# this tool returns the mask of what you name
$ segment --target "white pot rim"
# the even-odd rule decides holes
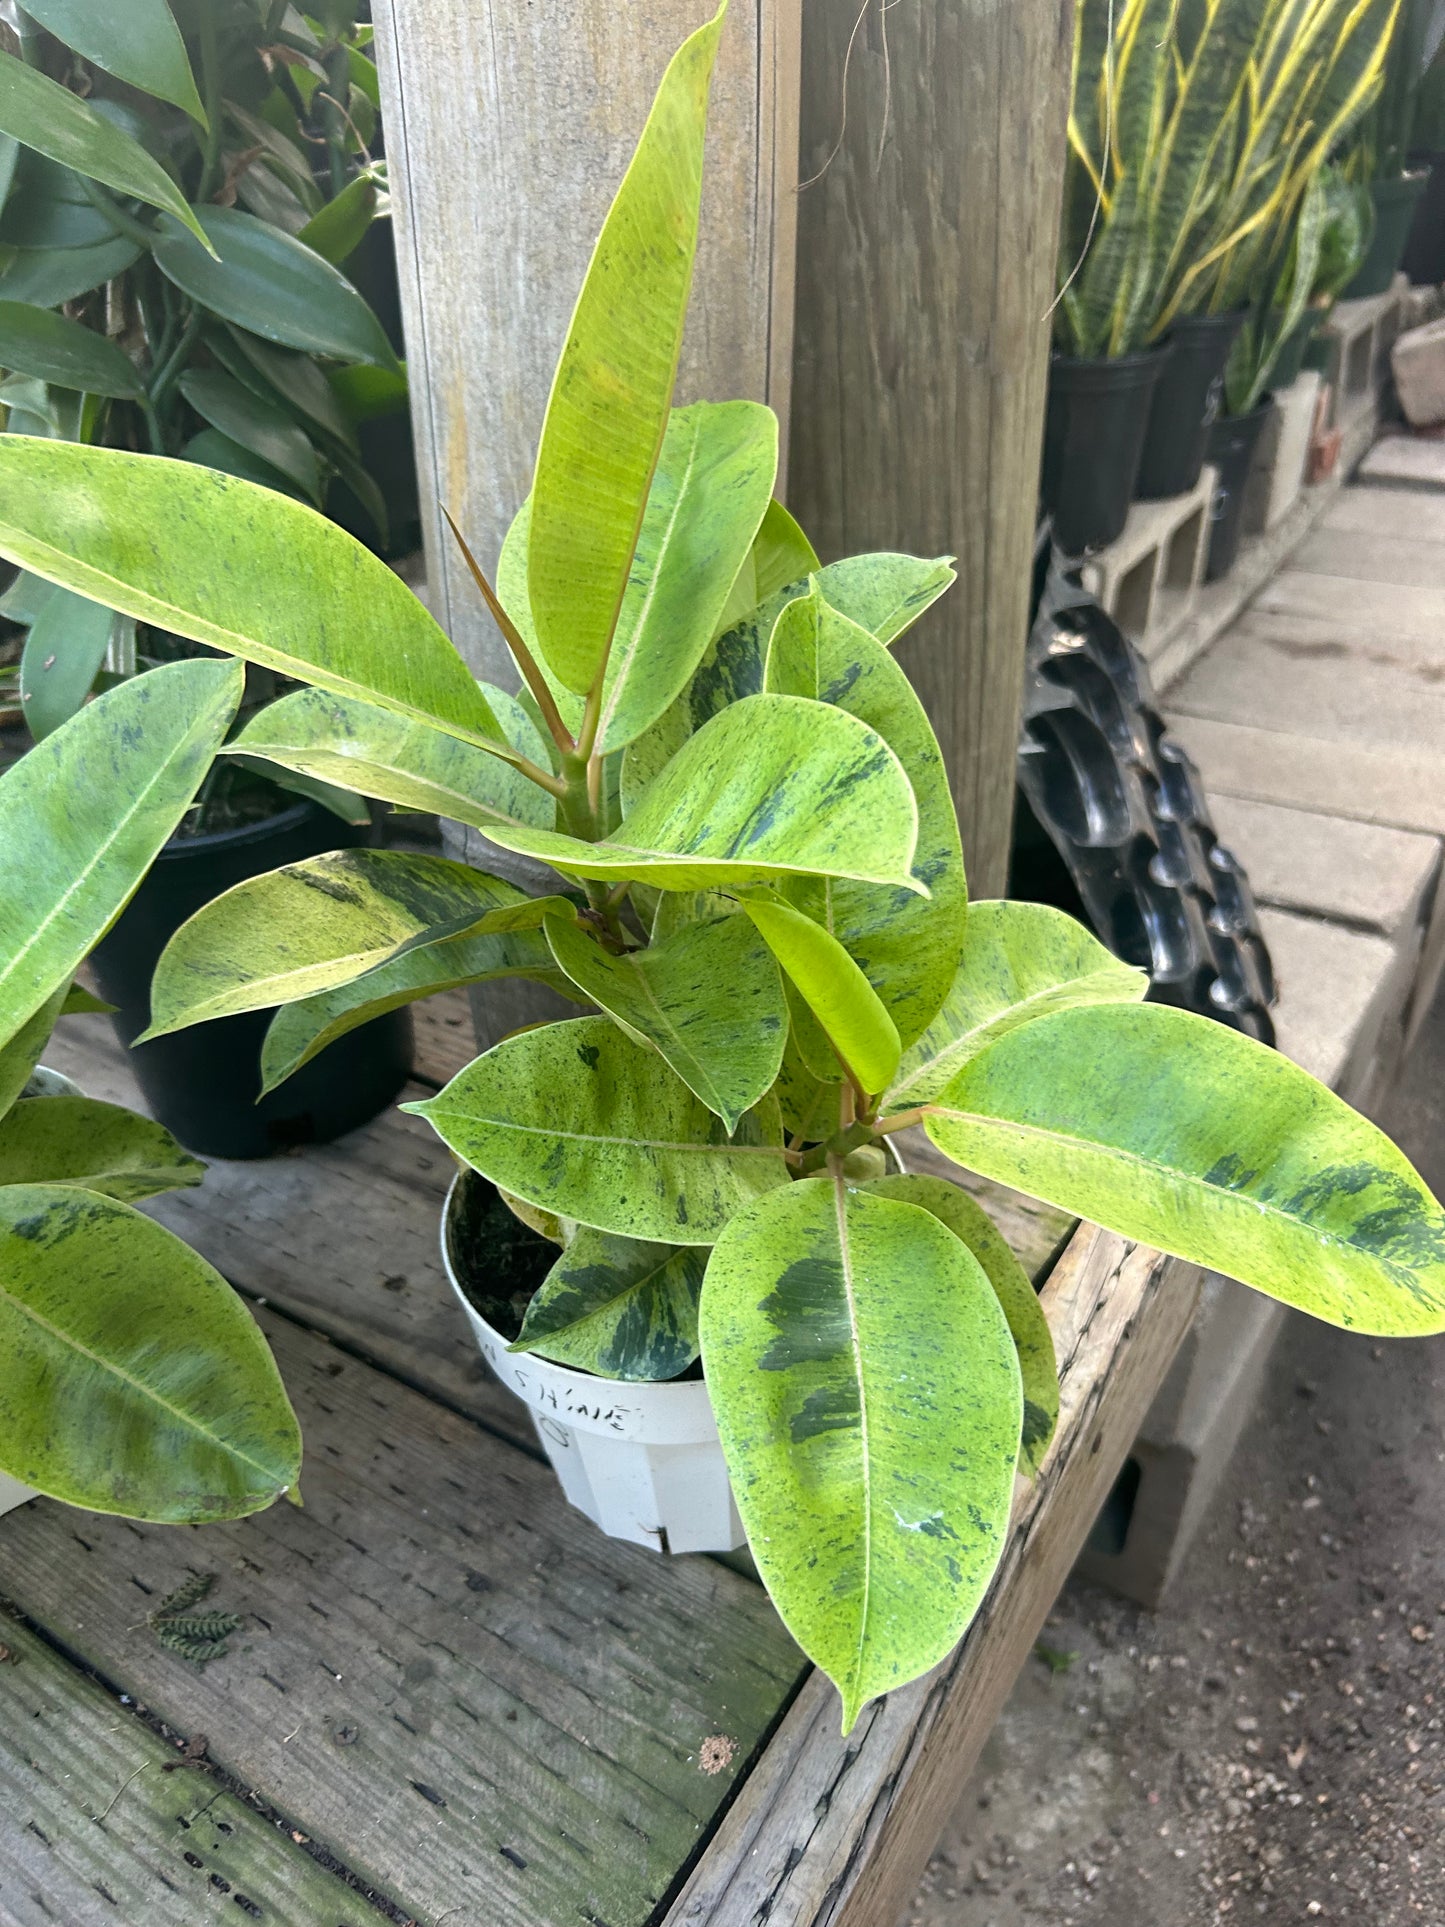
[[[454,1292],[470,1323],[484,1357],[498,1379],[541,1418],[548,1418],[573,1429],[654,1445],[717,1444],[718,1434],[705,1381],[701,1379],[639,1382],[602,1378],[534,1355],[510,1353],[507,1340],[481,1316],[466,1294],[451,1261],[448,1230],[459,1185],[472,1171],[458,1171],[448,1188],[441,1217],[440,1242],[443,1267]]]

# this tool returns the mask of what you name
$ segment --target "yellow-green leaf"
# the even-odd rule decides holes
[[[807,915],[778,900],[750,896],[742,899],[742,907],[817,1020],[843,1064],[866,1093],[885,1090],[899,1062],[899,1035],[890,1014],[853,958],[831,934]]]
[[[589,1229],[579,1229],[530,1302],[513,1353],[534,1352],[559,1363],[603,1377],[627,1381],[655,1381],[675,1378],[698,1357],[697,1310],[705,1266],[705,1254],[697,1247],[656,1244]]]

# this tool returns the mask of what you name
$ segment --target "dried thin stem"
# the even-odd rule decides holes
[[[449,510],[443,505],[442,512],[457,543],[469,570],[521,673],[536,700],[556,744],[563,751],[572,751],[576,745],[562,718],[550,686],[522,636],[498,599]]]

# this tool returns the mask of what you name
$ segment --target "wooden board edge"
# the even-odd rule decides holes
[[[1037,1482],[1020,1490],[1010,1538],[984,1607],[964,1643],[934,1673],[867,1709],[847,1741],[839,1737],[837,1693],[820,1673],[811,1675],[657,1927],[746,1927],[765,1918],[771,1927],[888,1927],[907,1905],[937,1838],[1192,1319],[1201,1279],[1198,1269],[1085,1225],[1070,1242],[1042,1294],[1060,1360],[1061,1410],[1058,1434]]]

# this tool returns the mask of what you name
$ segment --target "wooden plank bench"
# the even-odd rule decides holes
[[[439,1268],[436,1226],[450,1163],[424,1126],[393,1111],[340,1144],[259,1164],[214,1164],[205,1185],[154,1207],[256,1302],[305,1429],[304,1511],[283,1505],[237,1525],[172,1529],[96,1517],[40,1500],[0,1520],[0,1922],[5,1927],[168,1927],[245,1918],[293,1927],[361,1927],[370,1918],[476,1927],[736,1927],[760,1921],[886,1927],[900,1908],[1187,1327],[1197,1286],[1192,1271],[1086,1227],[1071,1236],[1060,1214],[1003,1193],[990,1198],[1042,1287],[1063,1370],[1060,1436],[1039,1481],[1020,1488],[1013,1534],[988,1604],[962,1648],[928,1679],[873,1706],[842,1742],[833,1690],[809,1670],[752,1578],[710,1558],[668,1559],[607,1540],[564,1504],[519,1407],[486,1378]],[[161,1647],[146,1614],[191,1572],[215,1572],[214,1604],[243,1616],[227,1655],[202,1669]],[[97,1095],[135,1101],[129,1070],[103,1019],[66,1019],[47,1056]],[[419,1013],[419,1088],[435,1088],[471,1051],[464,1003],[452,998]]]

